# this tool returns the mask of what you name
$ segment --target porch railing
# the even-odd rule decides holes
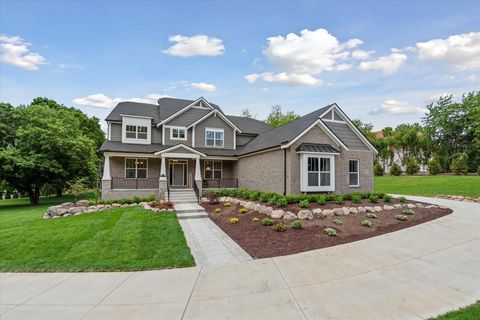
[[[111,188],[114,189],[158,189],[159,185],[159,181],[158,178],[135,179],[116,178],[112,178],[111,183]]]
[[[202,187],[205,188],[238,188],[238,179],[236,178],[224,178],[220,179],[204,179],[202,183]]]
[[[197,198],[197,201],[200,202],[200,198],[199,189],[196,181],[194,179],[193,184],[193,188]]]

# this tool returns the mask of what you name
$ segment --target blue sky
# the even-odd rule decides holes
[[[46,96],[68,105],[74,105],[87,113],[103,119],[117,102],[126,99],[152,101],[163,95],[191,99],[201,96],[220,105],[228,114],[239,114],[243,108],[248,108],[260,119],[264,119],[273,104],[303,114],[335,101],[352,117],[373,123],[376,128],[421,120],[426,105],[442,94],[452,94],[457,97],[466,92],[480,89],[480,2],[469,1],[437,2],[362,2],[358,1],[342,2],[225,2],[87,1],[83,2],[11,1],[1,0],[0,8],[0,100],[14,105],[28,103],[36,96]]]

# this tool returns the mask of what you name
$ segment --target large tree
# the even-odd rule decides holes
[[[14,129],[9,133],[13,136],[8,144],[3,144],[0,150],[0,180],[4,180],[11,186],[19,191],[28,193],[32,204],[39,204],[40,191],[44,185],[68,181],[78,177],[84,177],[92,184],[96,181],[98,158],[96,154],[96,143],[83,127],[83,117],[74,112],[70,108],[50,106],[46,104],[32,104],[28,106],[21,106],[14,108],[5,108],[5,119],[13,119],[15,125],[6,125]]]
[[[281,106],[277,105],[272,107],[270,113],[265,121],[270,127],[274,128],[282,125],[292,121],[300,117],[299,115],[292,111],[282,112]]]

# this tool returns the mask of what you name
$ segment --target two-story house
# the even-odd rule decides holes
[[[160,98],[157,105],[131,102],[120,102],[105,119],[108,125],[108,137],[101,149],[105,159],[102,183],[102,198],[107,199],[123,198],[155,194],[163,198],[167,191],[179,188],[193,188],[201,194],[202,189],[224,187],[233,188],[240,187],[256,190],[292,194],[304,192],[321,192],[342,193],[360,191],[373,191],[373,160],[376,150],[336,104],[326,106],[280,127],[272,128],[262,121],[243,117],[227,115],[216,105],[201,97],[195,101],[171,98]]]

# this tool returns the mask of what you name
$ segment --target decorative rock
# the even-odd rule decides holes
[[[235,204],[239,204],[240,202],[240,200],[236,199],[232,199],[231,203]]]
[[[349,215],[349,213],[350,213],[348,208],[343,207],[341,208],[334,208],[333,210],[334,214],[338,216]]]
[[[66,214],[68,210],[69,209],[65,209],[61,208],[63,209],[57,209],[56,213],[58,214],[56,215],[62,216]]]
[[[109,207],[116,208],[120,208],[122,205],[118,203],[114,203]]]
[[[414,204],[409,203],[408,205],[407,203],[407,208],[411,209],[416,208],[416,205]]]
[[[86,210],[86,207],[73,207],[69,209],[68,208],[68,213],[74,214],[77,213],[82,212]]]
[[[88,202],[90,201],[86,200],[80,200],[78,201],[77,201],[75,205],[78,207],[84,207],[88,206]]]
[[[51,216],[46,213],[47,214],[44,214],[43,218],[46,219],[48,219],[53,218]]]
[[[439,208],[442,209],[449,209],[447,206],[443,205],[439,205]]]
[[[389,211],[394,209],[394,207],[389,205],[384,205],[383,208],[383,210],[385,210]]]
[[[326,216],[322,213],[322,209],[318,208],[316,208],[312,210],[312,213],[315,218],[321,219],[325,217]]]
[[[369,206],[365,206],[364,209],[367,211],[365,212],[370,212],[374,213],[375,211],[374,207]]]
[[[248,210],[253,210],[256,204],[253,202],[248,202],[245,204],[245,208],[250,209]]]
[[[74,216],[78,216],[84,214],[81,212],[77,212],[79,213],[75,213]]]
[[[421,203],[416,203],[416,207],[420,208],[424,208],[425,206]]]
[[[71,202],[65,202],[67,203],[63,203],[59,206],[64,207],[72,207],[74,204]]]
[[[208,198],[204,197],[202,197],[201,200],[202,203],[204,203],[208,202]],[[143,203],[140,204],[143,205]]]
[[[52,218],[54,219],[59,218],[61,217],[59,216],[53,216]]]
[[[300,210],[297,215],[299,219],[303,220],[307,219],[309,220],[313,219],[313,215],[312,211],[308,210]]]
[[[285,213],[283,210],[273,210],[271,214],[271,217],[277,219],[279,219],[283,217]]]
[[[334,211],[329,209],[326,209],[322,211],[322,214],[327,217],[331,217],[335,215]]]
[[[65,217],[72,216],[72,214],[68,213],[63,216]]]
[[[366,213],[366,209],[364,207],[360,206],[357,208],[358,213]]]
[[[283,219],[286,220],[293,220],[297,219],[297,216],[293,213],[289,211],[288,211],[283,215]]]
[[[271,207],[265,207],[264,214],[268,216],[272,216],[271,215],[273,211],[273,208]]]
[[[379,212],[383,211],[381,207],[379,206],[374,206],[374,208],[375,212]]]
[[[436,205],[428,205],[424,207],[427,209],[434,209],[439,207]]]
[[[395,204],[392,206],[396,209],[401,209],[402,208],[402,204]]]
[[[260,204],[255,204],[255,205],[253,209],[255,211],[259,212],[262,205]]]
[[[129,204],[124,204],[120,206],[123,208],[129,207]]]
[[[358,209],[354,207],[350,207],[349,209],[349,213],[352,214],[356,214],[358,213]]]
[[[241,200],[240,202],[239,200],[239,204],[243,207],[245,207],[247,203],[247,201],[245,201]]]

